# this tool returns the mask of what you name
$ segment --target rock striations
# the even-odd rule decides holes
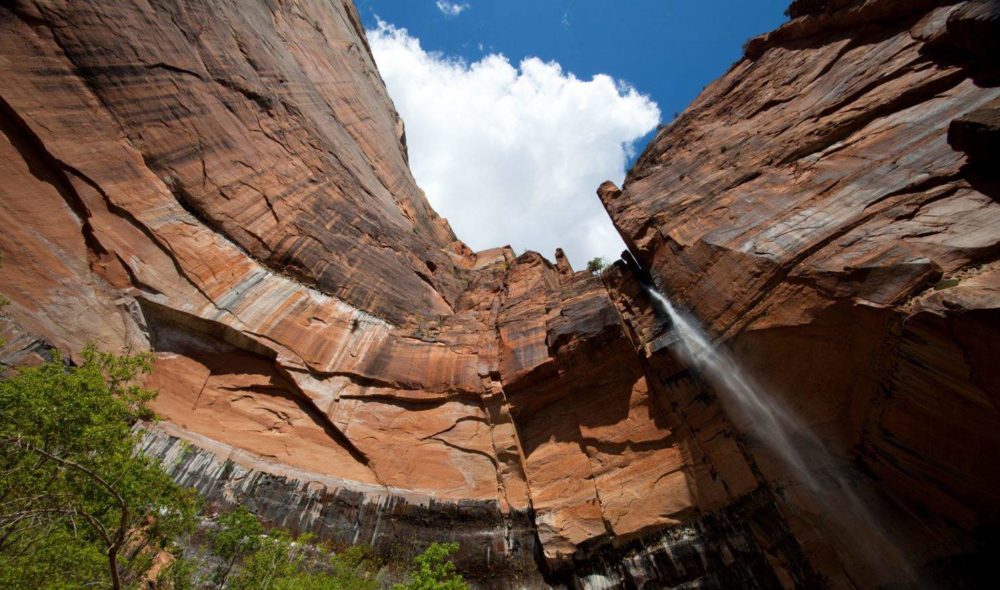
[[[984,0],[963,2],[892,0],[794,2],[791,22],[747,44],[746,55],[654,139],[620,189],[606,182],[597,192],[624,239],[664,292],[693,314],[777,400],[790,408],[854,474],[843,491],[876,507],[886,537],[870,538],[837,518],[838,505],[816,502],[796,473],[754,438],[745,419],[671,350],[671,334],[623,263],[596,277],[530,252],[517,256],[509,247],[472,253],[431,209],[408,169],[405,134],[375,66],[356,11],[349,1],[23,1],[0,7],[0,240],[5,364],[29,363],[51,346],[75,355],[85,344],[155,351],[156,410],[165,420],[147,427],[143,447],[177,478],[219,503],[246,502],[271,521],[343,542],[368,542],[385,555],[406,556],[432,540],[460,540],[460,567],[478,586],[493,587],[868,588],[913,577],[958,587],[988,573],[1000,518],[1000,226],[998,147],[1000,3]],[[887,572],[865,557],[889,537],[914,571]]]

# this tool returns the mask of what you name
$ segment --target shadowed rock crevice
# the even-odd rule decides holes
[[[6,101],[0,98],[0,130],[14,148],[23,157],[31,172],[38,180],[54,187],[65,200],[66,204],[75,214],[79,220],[83,236],[88,249],[98,255],[107,254],[107,250],[95,238],[93,229],[89,222],[90,214],[85,204],[70,182],[63,165],[49,154],[40,139],[33,133],[28,125]]]

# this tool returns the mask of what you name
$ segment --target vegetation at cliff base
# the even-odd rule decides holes
[[[42,366],[23,369],[12,378],[0,381],[0,588],[65,588],[86,586],[121,588],[139,583],[150,567],[154,556],[173,538],[194,526],[198,503],[194,492],[177,486],[152,460],[137,452],[133,423],[150,415],[146,405],[155,393],[134,384],[136,376],[150,368],[151,358],[148,354],[115,356],[88,348],[82,352],[83,363],[76,367],[66,366],[58,356]]]
[[[433,544],[415,558],[412,568],[381,575],[389,569],[366,546],[338,547],[317,541],[308,534],[295,537],[280,528],[266,528],[253,513],[242,506],[211,519],[201,513],[202,502],[195,492],[177,485],[155,461],[138,451],[137,421],[154,417],[147,405],[157,394],[136,384],[139,376],[151,368],[151,354],[117,356],[86,348],[77,367],[58,357],[40,366],[24,368],[0,383],[0,589],[119,588],[273,590],[376,590],[401,579],[395,590],[461,590],[467,588],[450,559],[458,544]]]
[[[157,578],[158,588],[165,590],[183,590],[195,588],[223,588],[235,590],[373,590],[389,587],[392,578],[405,580],[390,587],[394,590],[466,590],[468,586],[457,572],[449,557],[459,548],[456,543],[444,544],[432,543],[426,550],[414,558],[412,567],[402,572],[394,571],[373,555],[370,547],[358,545],[338,549],[329,543],[319,542],[309,533],[294,537],[280,528],[265,529],[253,514],[241,506],[217,518],[204,546],[199,548],[197,543],[188,543],[187,555],[180,556]]]
[[[264,532],[263,527],[257,518],[241,505],[235,510],[224,515],[219,518],[218,527],[210,536],[212,548],[216,554],[225,561],[216,574],[216,581],[219,586],[224,586],[229,575],[237,561],[259,549],[261,545],[261,538]]]
[[[432,543],[424,552],[414,558],[415,570],[406,584],[396,584],[392,590],[465,590],[469,587],[456,572],[455,564],[449,560],[450,556],[457,551],[459,547],[457,543]]]

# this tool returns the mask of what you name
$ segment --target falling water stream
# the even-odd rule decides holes
[[[824,447],[810,431],[801,429],[790,414],[770,399],[746,376],[738,365],[729,359],[710,342],[706,334],[692,321],[678,311],[668,299],[652,287],[646,287],[648,293],[660,311],[670,319],[674,333],[678,336],[684,358],[714,384],[721,386],[750,420],[757,435],[790,466],[805,479],[804,483],[810,487],[816,487],[820,484],[815,480],[816,460],[826,458],[811,456]],[[806,460],[807,453],[811,460]]]
[[[872,509],[858,495],[850,480],[858,478],[851,467],[831,454],[819,438],[806,424],[760,387],[723,351],[716,347],[694,320],[678,309],[662,294],[650,285],[643,285],[657,310],[672,322],[671,328],[678,339],[675,345],[679,354],[708,381],[727,402],[726,407],[741,413],[750,426],[752,435],[774,453],[794,472],[794,476],[825,510],[825,514],[857,544],[852,548],[856,558],[867,564],[882,580],[916,579],[912,568],[897,544],[893,542]]]

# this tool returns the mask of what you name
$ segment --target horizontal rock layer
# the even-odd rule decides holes
[[[147,454],[160,460],[167,472],[181,484],[198,490],[213,507],[222,507],[240,502],[269,522],[296,532],[312,532],[320,538],[343,544],[368,544],[377,552],[403,565],[433,541],[452,540],[460,543],[460,553],[456,556],[466,577],[483,585],[490,585],[497,579],[504,579],[512,587],[546,587],[535,564],[536,538],[529,513],[524,511],[501,513],[496,503],[468,500],[441,502],[430,496],[378,486],[365,486],[316,473],[282,466],[237,448],[179,431],[171,424],[149,426],[142,434],[141,448]]]

